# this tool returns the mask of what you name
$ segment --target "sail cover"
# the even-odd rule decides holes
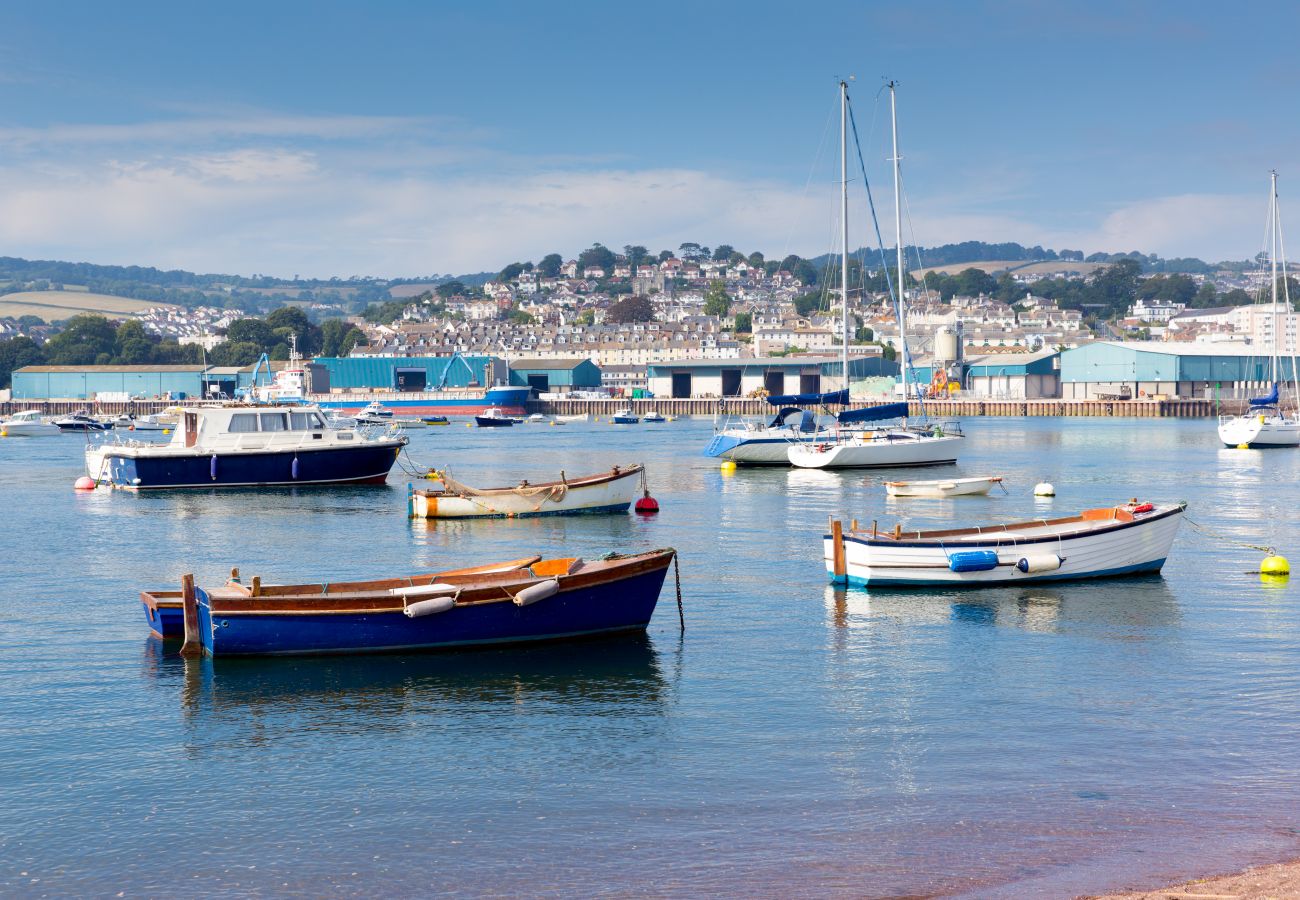
[[[768,403],[775,406],[840,405],[847,405],[849,401],[849,392],[845,389],[833,392],[767,396]]]
[[[842,424],[906,417],[908,413],[908,402],[899,402],[872,407],[849,410],[838,414],[836,418]]]
[[[1250,401],[1250,407],[1265,406],[1273,406],[1278,404],[1279,400],[1279,385],[1275,382],[1272,387],[1271,393],[1265,397],[1253,398]]]

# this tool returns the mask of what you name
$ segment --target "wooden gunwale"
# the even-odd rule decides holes
[[[178,590],[151,590],[140,592],[141,601],[149,608],[156,610],[161,607],[181,608],[182,602],[182,592]]]
[[[521,487],[529,490],[551,488],[563,486],[569,489],[589,487],[616,481],[642,472],[645,467],[641,464],[634,464],[628,467],[576,478],[497,488],[476,489],[476,494],[465,494],[454,491],[435,491],[420,489],[413,491],[416,496],[437,497],[465,497],[514,494]]]
[[[1014,531],[1059,525],[1093,523],[1095,527],[1053,534],[1030,535],[1022,540],[1033,543],[1091,536],[1113,530],[1144,525],[1185,510],[1186,504],[1179,503],[1138,519],[1121,507],[1086,510],[1082,515],[1048,520],[1037,520],[993,526],[984,526],[964,529],[871,534],[867,532],[847,534],[845,538],[872,545],[918,546],[926,544],[941,545],[940,538],[975,536],[994,543],[1002,536],[1020,537]],[[1117,515],[1106,518],[1090,517],[1088,513],[1112,512]]]
[[[429,585],[435,577],[452,585],[464,578],[465,584],[455,601],[458,607],[512,601],[519,590],[553,577],[559,581],[561,592],[610,584],[643,574],[668,568],[676,551],[664,549],[613,560],[599,560],[586,563],[572,574],[555,576],[535,576],[528,568],[486,576],[460,575],[417,576],[413,579],[395,579],[366,583],[376,587],[342,593],[323,593],[321,585],[285,585],[265,589],[261,596],[251,597],[241,590],[230,590],[230,585],[207,593],[210,612],[213,616],[264,615],[302,615],[369,614],[401,612],[406,605],[402,597],[388,592],[392,589],[411,586],[411,581]]]

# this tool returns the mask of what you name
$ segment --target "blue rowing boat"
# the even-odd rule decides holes
[[[194,588],[188,575],[182,591],[183,654],[236,655],[336,654],[415,651],[562,640],[645,630],[653,613],[675,550],[667,549],[590,561],[574,558],[543,560],[537,556],[492,565],[376,581],[264,586],[256,578],[246,585],[236,577],[220,588]]]

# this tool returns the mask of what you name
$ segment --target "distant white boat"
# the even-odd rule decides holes
[[[1280,395],[1280,382],[1284,373],[1279,354],[1279,334],[1284,328],[1283,323],[1293,308],[1288,286],[1289,278],[1282,279],[1283,298],[1278,296],[1279,266],[1284,274],[1287,270],[1285,258],[1282,253],[1280,213],[1277,190],[1277,174],[1275,170],[1271,175],[1268,236],[1270,244],[1268,251],[1271,267],[1271,292],[1269,342],[1269,367],[1272,390],[1267,396],[1250,399],[1248,410],[1242,415],[1219,417],[1218,434],[1226,446],[1257,448],[1300,446],[1300,413],[1294,396],[1289,415],[1283,407]],[[1291,381],[1293,388],[1300,383],[1296,376],[1296,354],[1291,354]]]
[[[518,486],[486,489],[472,488],[443,474],[429,490],[415,490],[411,492],[410,515],[416,518],[510,518],[546,515],[627,512],[641,481],[643,466],[636,464],[593,475],[568,478],[562,473],[560,480],[540,483],[521,482]]]
[[[60,427],[43,419],[38,410],[28,410],[17,413],[5,420],[0,420],[0,433],[10,437],[33,436],[47,436],[61,433]]]
[[[1002,480],[1001,476],[990,476],[959,479],[917,481],[895,481],[885,482],[887,494],[893,497],[947,497],[969,495],[987,495],[994,484],[1001,484]]]
[[[669,420],[663,415],[653,411],[652,411],[642,416],[642,421],[646,423],[663,423]]]
[[[547,422],[546,416],[540,413],[535,413],[527,416],[526,422],[535,424]]]
[[[559,424],[584,423],[590,421],[590,416],[587,412],[582,414],[564,415],[556,415],[553,419]]]

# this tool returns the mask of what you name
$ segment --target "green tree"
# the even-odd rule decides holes
[[[607,322],[616,323],[646,322],[654,320],[654,307],[647,298],[638,296],[630,296],[611,304],[607,311],[605,318]]]
[[[725,244],[719,246],[713,251],[712,258],[715,261],[724,262],[730,259],[735,250],[731,245]]]
[[[45,320],[39,316],[28,314],[17,317],[17,322],[20,327],[28,328],[45,325]]]
[[[365,335],[361,330],[354,326],[343,336],[340,342],[337,354],[340,357],[345,357],[349,355],[355,346],[359,343],[365,343]]]
[[[734,331],[737,333],[752,333],[752,314],[748,312],[736,313]]]
[[[526,311],[519,309],[512,309],[508,316],[508,320],[513,323],[522,325],[531,324],[536,321],[534,317]]]
[[[235,342],[227,341],[214,347],[209,359],[213,365],[226,366],[246,366],[255,363],[264,351],[262,345],[252,342]]]
[[[552,253],[543,257],[537,266],[537,271],[542,277],[549,278],[554,278],[558,276],[564,259],[557,253]]]
[[[750,266],[757,269],[764,269],[766,265],[764,254],[756,251],[748,256],[747,261]]]
[[[624,250],[624,255],[629,266],[631,266],[634,274],[637,267],[644,264],[649,258],[647,248],[639,245],[625,245]]]
[[[720,318],[726,316],[730,308],[731,299],[727,293],[725,282],[717,279],[709,283],[705,296],[704,311],[706,315],[716,316]]]
[[[25,335],[5,340],[0,340],[0,389],[11,387],[12,372],[25,366],[41,364],[45,362],[45,356],[40,346]]]
[[[594,315],[592,311],[588,309],[579,313],[575,320],[575,324],[580,325],[590,325],[594,324]]]
[[[798,315],[807,317],[819,309],[821,305],[821,296],[817,293],[806,293],[795,298],[793,304]]]
[[[47,342],[44,349],[48,363],[56,365],[86,365],[96,363],[102,356],[107,357],[105,362],[110,363],[116,347],[116,330],[111,322],[102,316],[90,314],[79,314],[68,319],[62,331]]]
[[[235,320],[228,326],[226,336],[226,343],[233,344],[251,344],[258,347],[258,353],[264,352],[277,341],[273,327],[266,321],[255,318],[244,318]],[[237,365],[237,363],[227,363],[227,365]]]
[[[501,282],[508,282],[518,277],[525,269],[524,263],[519,262],[515,262],[506,266],[497,276],[497,280]]]
[[[404,300],[391,300],[378,304],[371,304],[364,309],[361,315],[366,321],[381,324],[389,324],[401,317],[407,304]]]
[[[591,247],[579,254],[578,261],[580,271],[589,267],[599,267],[609,273],[615,264],[615,255],[601,243],[595,243]]]
[[[265,322],[284,338],[290,333],[296,335],[299,352],[305,355],[314,355],[321,347],[321,335],[320,328],[311,322],[304,311],[298,307],[284,306],[270,313],[266,318]]]
[[[675,258],[672,250],[662,250],[658,255],[658,262],[662,263],[670,259]]]
[[[437,286],[435,290],[438,296],[444,299],[459,295],[465,294],[467,290],[466,286],[460,280],[452,280]]]

